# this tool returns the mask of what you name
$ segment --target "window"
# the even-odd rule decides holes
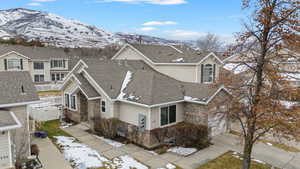
[[[161,110],[161,126],[162,126],[174,123],[176,122],[176,105],[171,105],[173,106],[162,107]]]
[[[71,98],[71,109],[76,110],[76,96],[72,95]]]
[[[37,82],[44,82],[44,75],[38,74],[40,75],[34,75],[34,81]]]
[[[16,70],[22,69],[21,60],[22,59],[8,59],[7,62],[7,69],[9,70],[13,69],[15,70],[18,69]]]
[[[62,73],[54,73],[52,74],[51,75],[51,80],[54,81],[62,81],[65,75]]]
[[[34,62],[34,69],[36,70],[40,70],[44,69],[44,63],[42,62]]]
[[[202,65],[202,82],[206,83],[210,83],[214,81],[214,67],[216,67],[211,64],[205,64],[207,65]]]
[[[65,68],[66,64],[65,66],[65,60],[51,60],[51,68]]]
[[[101,101],[101,112],[104,112],[102,113],[106,112],[106,102],[105,101]]]
[[[70,106],[69,94],[65,94],[65,106],[68,107]]]

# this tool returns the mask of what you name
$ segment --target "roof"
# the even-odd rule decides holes
[[[124,61],[122,60],[114,61],[86,60],[85,62],[89,68],[85,68],[86,71],[106,93],[111,99],[124,100],[147,105],[152,105],[176,101],[181,101],[185,99],[185,96],[194,97],[193,101],[199,101],[203,102],[207,101],[209,97],[213,95],[220,88],[213,85],[208,85],[193,83],[181,82],[161,73],[157,72],[142,61],[136,61],[130,60]],[[122,92],[124,94],[120,96]]]
[[[157,63],[197,63],[201,61],[204,58],[212,52],[204,51],[198,51],[186,46],[182,46],[176,45],[178,46],[164,45],[160,45],[150,44],[152,45],[146,44],[131,44],[131,47],[132,46],[152,61],[152,62]]]
[[[36,89],[32,81],[32,79],[28,71],[6,71],[4,72],[0,72],[0,105],[7,104],[30,102],[39,100]],[[22,87],[23,85],[24,93],[22,93],[22,92]]]
[[[0,110],[0,131],[4,131],[13,129],[21,127],[21,124],[14,114],[15,113],[4,110]]]
[[[0,44],[0,56],[4,55],[13,51],[25,56],[31,59],[36,60],[48,60],[58,58],[63,58],[67,59],[68,58],[68,54],[65,52],[63,48],[46,47],[42,47],[28,46],[16,45]]]
[[[77,79],[78,79],[81,84],[80,85],[80,89],[83,90],[84,94],[86,94],[88,98],[100,97],[99,93],[95,90],[95,88],[91,86],[91,84],[86,80],[88,79],[84,78],[82,74],[76,73],[74,74]]]

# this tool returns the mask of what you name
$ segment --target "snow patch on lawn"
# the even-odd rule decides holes
[[[109,139],[95,135],[94,135],[96,138],[101,140],[114,147],[118,147],[117,148],[124,146],[125,144],[119,142]]]
[[[124,91],[130,81],[131,81],[132,77],[132,72],[130,71],[129,70],[126,74],[126,75],[122,84],[119,96],[118,95],[117,99],[124,99],[124,96],[127,94],[125,93],[124,92]]]
[[[132,168],[141,169],[148,169],[148,167],[142,164],[131,157],[127,155],[123,155],[125,156],[120,156],[113,159],[113,164],[111,164],[112,167],[118,169],[134,169]]]
[[[172,164],[168,163],[165,168],[157,168],[160,169],[176,169],[177,167]]]
[[[75,142],[75,138],[71,137],[59,136],[54,137],[57,139],[57,143],[62,149],[66,160],[70,162],[75,168],[76,169],[83,169],[94,168],[103,167],[105,162],[108,162],[109,160],[102,156],[96,151],[90,148],[86,145]]]
[[[190,148],[178,147],[174,147],[169,149],[168,148],[167,152],[171,152],[175,153],[179,155],[186,156],[190,155],[196,152],[198,150],[195,148]]]

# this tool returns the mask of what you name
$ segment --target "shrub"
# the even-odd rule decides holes
[[[119,121],[117,118],[111,118],[109,119],[101,118],[97,120],[96,119],[95,126],[95,131],[102,135],[103,136],[107,138],[112,139],[116,137],[117,135],[117,129],[120,122]]]
[[[210,138],[208,134],[208,128],[207,126],[191,124],[183,122],[176,125],[175,143],[177,146],[190,147],[195,147],[199,149],[202,149],[208,147],[210,144],[211,139]]]

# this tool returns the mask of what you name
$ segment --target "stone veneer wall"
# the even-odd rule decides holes
[[[207,126],[208,124],[208,110],[207,106],[202,105],[194,103],[184,103],[184,121],[189,123],[196,124],[196,125],[199,124]]]

